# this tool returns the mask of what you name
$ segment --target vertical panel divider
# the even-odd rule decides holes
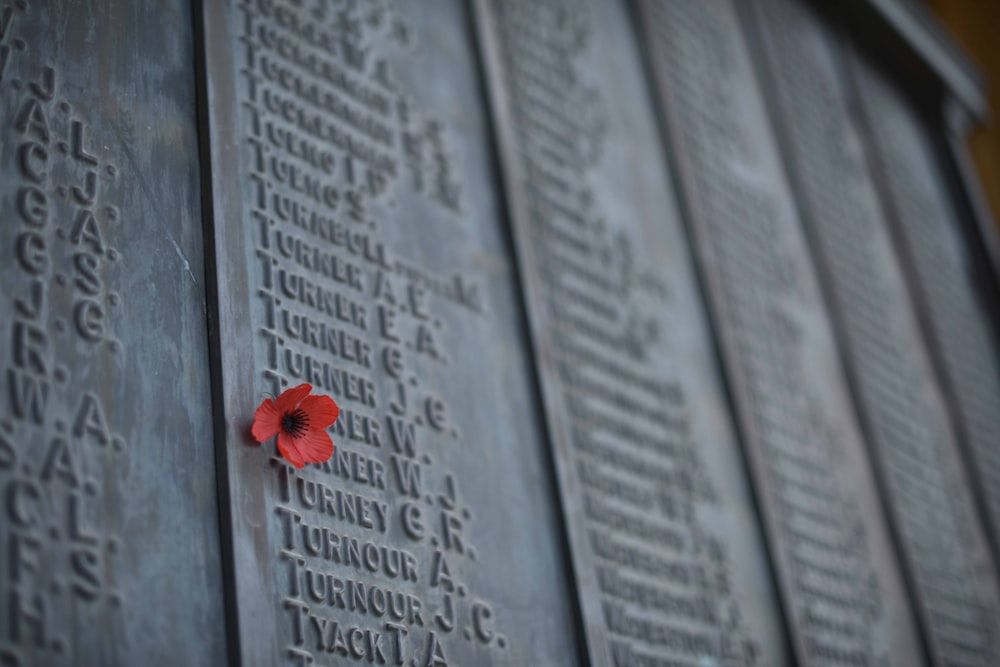
[[[197,89],[196,93],[201,181],[202,208],[205,234],[205,264],[209,347],[214,435],[220,534],[224,582],[223,588],[226,617],[225,633],[230,664],[234,666],[244,665],[242,640],[240,610],[237,599],[242,569],[237,563],[237,548],[244,548],[237,541],[232,528],[237,517],[231,502],[234,481],[231,471],[231,436],[224,415],[230,414],[232,401],[229,396],[231,379],[226,376],[228,369],[223,361],[224,334],[234,335],[235,320],[250,321],[248,303],[241,310],[239,303],[226,304],[226,314],[220,296],[220,277],[238,272],[234,277],[239,281],[238,267],[227,266],[227,258],[219,251],[232,236],[227,234],[221,219],[227,212],[217,210],[216,191],[233,190],[238,184],[236,169],[223,169],[216,157],[217,141],[212,135],[213,105],[237,99],[235,89],[209,91],[210,52],[230,43],[218,33],[226,28],[226,21],[217,13],[228,7],[229,1],[191,0],[195,35],[195,68]],[[242,284],[247,285],[247,276],[243,273]],[[252,368],[252,363],[247,358],[248,370]]]

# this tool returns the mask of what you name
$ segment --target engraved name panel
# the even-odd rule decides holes
[[[750,457],[798,660],[805,665],[916,665],[922,662],[919,640],[900,576],[871,467],[854,413],[815,271],[779,157],[735,7],[729,0],[694,2],[641,2],[640,12],[671,143],[676,155],[693,234],[722,340],[723,353]]]
[[[1000,540],[1000,360],[1000,342],[990,324],[990,298],[979,290],[973,254],[962,231],[963,225],[947,190],[929,132],[912,108],[881,74],[855,57],[855,67],[862,104],[874,140],[872,160],[883,176],[885,201],[902,256],[911,269],[913,294],[920,300],[956,412],[961,437],[967,443],[973,475],[986,504],[988,525],[994,540]]]
[[[623,3],[608,1],[506,0],[476,3],[476,15],[485,52],[507,186],[563,502],[592,665],[780,665],[789,662],[776,599],[746,478],[687,244],[679,220],[632,30]]]
[[[0,3],[0,338],[0,661],[4,666],[147,664],[219,665],[226,661],[220,550],[218,532],[198,178],[192,22],[188,8],[117,1],[87,3],[5,0]]]
[[[873,453],[880,465],[887,498],[935,664],[991,665],[1000,663],[996,633],[1000,605],[994,571],[989,566],[988,548],[943,399],[919,327],[865,157],[861,137],[853,124],[833,34],[811,10],[790,0],[765,0],[755,3],[780,104],[780,117],[789,141],[790,172],[797,177],[807,222],[811,223],[844,331],[847,359],[852,370]]]
[[[512,257],[502,225],[489,131],[467,12],[461,2],[277,2],[205,3],[216,254],[219,275],[220,343],[226,420],[227,489],[240,659],[246,665],[470,665],[579,664],[569,575],[532,376]],[[247,432],[262,391],[275,393],[304,382],[339,402],[342,415],[330,431],[337,448],[330,462],[298,470],[276,454],[273,442],[257,447]]]

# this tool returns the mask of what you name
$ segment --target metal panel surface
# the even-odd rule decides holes
[[[640,13],[668,135],[678,163],[684,201],[723,345],[723,353],[763,512],[798,661],[804,665],[921,665],[922,651],[871,466],[854,411],[818,278],[779,155],[734,3],[724,0],[689,1],[640,2]]]
[[[466,11],[461,2],[279,3],[251,0],[204,5],[216,272],[228,508],[239,659],[243,665],[579,665],[570,583],[514,272],[500,213],[488,123]],[[256,446],[247,432],[262,391],[278,392],[305,381],[339,402],[342,415],[331,430],[337,449],[331,462],[298,470],[276,455],[273,443]]]
[[[501,153],[554,451],[592,665],[781,665],[789,661],[777,602],[748,485],[686,239],[681,228],[635,40],[623,3],[612,1],[483,1],[475,4],[501,145]]]
[[[871,139],[867,144],[881,184],[885,205],[916,296],[929,331],[969,459],[972,483],[960,484],[954,493],[978,486],[986,525],[994,540],[1000,533],[1000,348],[991,322],[990,307],[979,282],[967,237],[945,184],[946,180],[928,130],[910,103],[872,66],[858,56],[851,59],[860,103]],[[948,556],[920,579],[927,586],[947,593],[945,599],[926,599],[927,613],[940,628],[934,639],[936,652],[975,664],[996,664],[1000,647],[998,594],[995,567],[996,550],[991,553],[983,543],[982,526],[965,521],[959,539],[949,542]],[[958,564],[979,577],[958,577],[950,570]]]
[[[0,665],[224,664],[226,657],[209,379],[198,177],[192,18],[185,3],[81,2],[0,2],[0,341]]]
[[[790,0],[761,0],[755,4],[780,105],[780,118],[788,139],[790,169],[800,189],[806,221],[811,223],[842,324],[848,359],[873,452],[880,465],[887,498],[934,663],[991,665],[1000,662],[995,634],[1000,606],[995,573],[990,564],[989,549],[947,411],[892,242],[858,130],[853,123],[834,35],[810,10]]]

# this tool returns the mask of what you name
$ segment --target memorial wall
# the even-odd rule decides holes
[[[985,117],[977,74],[918,6],[898,0],[852,0],[836,6],[802,0],[228,0],[146,4],[117,0],[0,0],[0,528],[0,665],[310,665],[670,667],[1000,665],[1000,285],[976,202],[978,184],[964,178],[961,129]]]

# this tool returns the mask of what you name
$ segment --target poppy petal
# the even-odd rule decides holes
[[[297,468],[303,468],[305,464],[305,460],[301,456],[296,439],[284,432],[278,433],[277,445],[278,449],[282,456]]]
[[[330,397],[322,395],[311,395],[302,400],[299,406],[309,416],[309,425],[310,429],[325,429],[335,422],[339,414],[339,407]]]
[[[258,407],[255,413],[252,433],[255,438],[260,444],[271,438],[279,432],[281,427],[281,415],[273,399],[267,398]]]
[[[288,389],[278,396],[276,405],[279,413],[283,414],[294,409],[312,390],[312,384],[305,383],[289,389]]]
[[[301,438],[297,439],[296,443],[299,453],[304,461],[314,463],[321,463],[327,461],[332,457],[334,450],[334,446],[330,437],[325,430],[313,429],[309,429]]]

